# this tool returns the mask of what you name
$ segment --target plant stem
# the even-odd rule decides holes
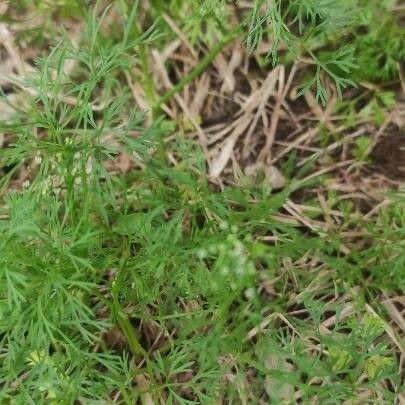
[[[136,356],[142,355],[146,359],[148,358],[148,354],[143,348],[139,342],[138,336],[129,319],[127,315],[121,308],[116,297],[114,295],[113,302],[114,314],[120,328],[126,339],[130,349],[133,355]]]
[[[139,45],[139,54],[140,62],[142,70],[144,76],[143,81],[143,85],[145,93],[151,107],[155,104],[156,98],[155,90],[153,80],[149,66],[148,57],[145,44],[141,42]],[[138,37],[141,35],[138,27],[135,23],[135,30]]]
[[[148,361],[148,354],[141,344],[140,344],[137,332],[132,325],[128,316],[122,308],[119,302],[118,295],[123,282],[123,277],[129,254],[129,247],[127,241],[123,239],[123,250],[118,271],[111,290],[112,300],[112,308],[114,317],[116,320],[121,331],[124,335],[131,351],[135,358],[136,357],[142,355]]]
[[[161,106],[171,99],[171,98],[182,90],[185,86],[193,81],[197,77],[204,72],[206,68],[210,65],[215,58],[221,51],[224,47],[236,39],[239,35],[239,28],[224,37],[219,43],[215,45],[205,57],[185,76],[173,87],[160,97],[155,106],[154,111],[154,117],[159,110]]]

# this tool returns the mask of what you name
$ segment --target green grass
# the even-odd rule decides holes
[[[160,106],[181,89],[181,84],[171,93],[156,95],[145,54],[149,46],[161,47],[174,36],[159,15],[169,11],[193,42],[209,46],[217,34],[222,39],[237,33],[254,49],[263,39],[274,36],[273,48],[263,63],[269,70],[278,57],[287,63],[295,58],[310,57],[313,63],[304,73],[303,88],[315,86],[320,102],[328,100],[324,82],[327,75],[342,92],[345,86],[369,79],[379,84],[398,80],[399,36],[394,24],[389,30],[371,26],[381,7],[389,25],[391,15],[380,2],[372,2],[358,15],[365,2],[294,1],[286,8],[281,0],[268,10],[254,1],[238,27],[227,13],[224,1],[194,1],[193,25],[187,18],[188,9],[182,1],[152,2],[148,12],[120,1],[114,2],[120,21],[115,23],[112,35],[103,24],[100,8],[89,12],[78,2],[55,6],[25,2],[25,6],[54,17],[75,18],[86,23],[78,46],[64,33],[38,61],[32,74],[14,80],[22,96],[0,126],[8,141],[0,152],[1,184],[0,231],[0,404],[14,404],[201,403],[312,403],[327,404],[358,403],[395,404],[401,391],[398,349],[388,330],[403,345],[396,332],[388,326],[389,317],[379,299],[382,293],[402,293],[405,262],[405,197],[398,191],[370,223],[331,194],[329,206],[344,213],[343,221],[333,231],[309,231],[279,218],[284,202],[300,191],[316,189],[324,180],[302,181],[308,173],[293,167],[282,192],[273,192],[259,183],[241,187],[227,185],[220,191],[209,182],[202,150],[160,113]],[[144,114],[135,107],[123,78],[135,64],[145,73],[141,80],[156,116],[147,127]],[[22,189],[13,189],[13,179],[23,166],[31,169],[30,179]],[[124,175],[115,164],[122,152],[130,156],[135,169]],[[365,234],[362,245],[346,240],[344,231],[360,228]],[[356,38],[361,27],[369,31],[350,48],[342,47],[347,38]],[[361,165],[368,158],[360,141],[354,154]],[[134,28],[141,13],[146,13],[145,26]],[[289,44],[287,52],[276,52],[278,41]],[[216,55],[207,51],[206,65],[198,65],[205,69]],[[379,30],[395,45],[386,48]],[[343,100],[339,108],[359,110]],[[178,162],[174,166],[167,158],[169,149]],[[318,203],[308,198],[302,202],[319,209]],[[65,70],[67,62],[75,64],[72,71]],[[371,71],[354,68],[364,63]],[[370,66],[369,61],[378,58],[378,66]]]

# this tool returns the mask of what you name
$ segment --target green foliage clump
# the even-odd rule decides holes
[[[0,123],[9,143],[0,150],[1,189],[0,220],[0,403],[45,404],[110,403],[133,404],[146,399],[171,404],[216,403],[223,399],[237,403],[289,403],[297,393],[304,404],[316,398],[321,403],[341,403],[355,400],[366,391],[370,401],[394,403],[400,390],[397,358],[386,332],[383,309],[379,306],[373,314],[364,303],[380,293],[399,289],[404,261],[404,198],[399,194],[368,231],[368,246],[342,254],[343,241],[339,232],[304,232],[300,227],[277,216],[290,196],[308,183],[292,172],[284,190],[276,194],[252,184],[243,189],[226,185],[220,193],[208,183],[204,158],[197,147],[179,135],[171,144],[163,138],[171,124],[159,118],[146,125],[145,116],[134,108],[123,79],[136,64],[147,73],[144,52],[148,45],[162,46],[163,37],[137,23],[138,7],[119,0],[117,16],[123,16],[113,36],[103,32],[104,15],[82,11],[88,18],[77,46],[65,35],[44,58],[37,58],[35,70],[28,78],[15,81],[20,103],[14,105],[4,96],[14,112]],[[227,7],[231,2],[207,0],[190,3],[175,0],[165,3],[151,0],[146,22],[165,11],[177,18],[191,39],[209,45],[214,38],[228,35],[234,29],[254,49],[263,41],[270,41],[269,58],[286,58],[286,54],[312,58],[316,75],[305,86],[316,85],[319,99],[326,100],[322,75],[328,74],[340,90],[350,83],[357,48],[340,46],[357,17],[353,3],[311,0],[255,2],[242,11],[240,23],[235,27]],[[31,174],[19,190],[8,189],[20,167]],[[365,160],[369,143],[360,137],[356,149],[358,160]],[[194,33],[184,20],[192,9],[201,24]],[[122,174],[116,160],[124,154],[135,169]],[[173,148],[176,166],[167,161],[164,148]],[[332,314],[337,316],[333,326],[326,326]],[[140,388],[139,379],[146,381],[147,389]],[[349,218],[341,227],[354,225]],[[156,21],[156,29],[165,25]]]

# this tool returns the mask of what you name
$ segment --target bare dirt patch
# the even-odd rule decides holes
[[[401,180],[405,178],[405,132],[397,127],[389,129],[389,134],[382,138],[381,140],[372,151],[371,156],[374,168],[378,171],[384,173],[387,177],[398,180]]]

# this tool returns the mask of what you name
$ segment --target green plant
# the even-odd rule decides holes
[[[364,401],[395,403],[401,390],[395,333],[390,330],[379,294],[399,291],[404,263],[404,197],[398,192],[372,223],[355,217],[353,204],[340,202],[337,193],[329,192],[326,203],[331,210],[339,207],[339,224],[326,230],[285,218],[286,205],[295,194],[303,192],[302,203],[312,209],[308,220],[318,219],[324,207],[304,194],[320,184],[320,178],[306,178],[309,165],[297,170],[296,153],[284,164],[289,180],[282,192],[271,192],[261,184],[239,187],[225,184],[220,192],[207,179],[205,158],[199,146],[177,132],[170,141],[165,136],[177,127],[161,114],[161,107],[206,69],[218,53],[236,37],[244,38],[252,49],[261,41],[271,39],[270,57],[288,61],[288,52],[296,58],[310,57],[317,71],[306,87],[316,85],[319,99],[326,101],[323,76],[328,73],[339,89],[352,82],[353,50],[341,46],[339,31],[352,29],[352,3],[331,1],[250,2],[236,25],[229,16],[229,2],[208,0],[190,3],[175,0],[165,3],[151,0],[149,9],[144,3],[114,2],[115,32],[106,22],[110,9],[82,10],[85,28],[77,44],[63,33],[49,53],[36,60],[35,69],[27,78],[13,78],[14,99],[2,94],[12,111],[0,124],[1,133],[6,137],[5,147],[0,150],[1,189],[0,212],[0,400],[1,404],[156,403],[180,404],[229,402],[242,403],[288,403],[294,400],[338,404],[366,395]],[[171,38],[162,20],[156,18],[165,11],[173,15],[191,39],[209,45],[217,35],[218,40],[191,72],[161,96],[155,89],[148,58],[148,46],[162,47]],[[140,79],[155,115],[150,124],[134,105],[124,80],[135,64],[143,74]],[[356,226],[366,233],[361,247],[346,244],[344,232]],[[353,155],[363,163],[369,144],[368,138],[358,138]],[[189,10],[199,10],[197,32],[186,29]],[[379,95],[381,109],[391,103],[389,94]],[[126,158],[132,170],[120,168],[119,158]],[[328,148],[329,131],[321,145]],[[289,51],[278,48],[285,41]],[[335,52],[325,51],[331,43]],[[157,34],[160,27],[167,36]]]

